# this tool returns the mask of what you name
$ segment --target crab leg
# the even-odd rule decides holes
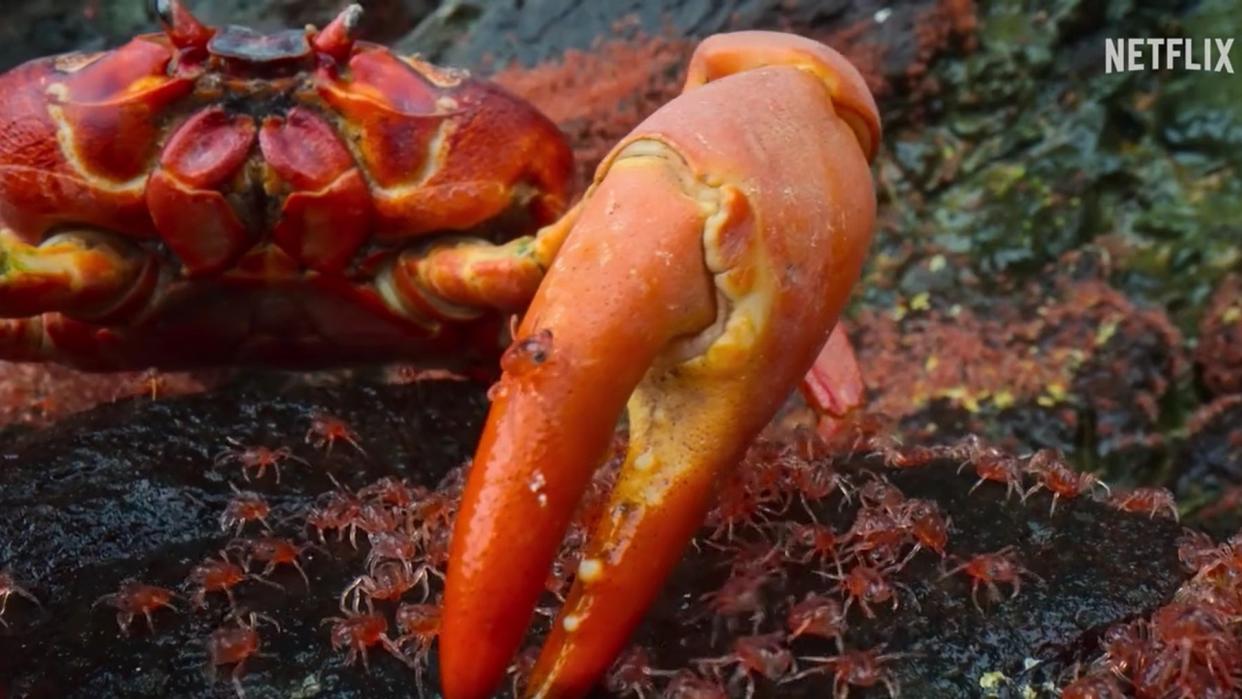
[[[483,239],[465,238],[438,242],[427,249],[411,249],[402,253],[385,277],[384,285],[394,290],[398,307],[414,307],[442,317],[471,318],[490,308],[511,314],[523,310],[533,296],[577,217],[576,206],[560,220],[541,229],[533,236],[524,236],[499,245]]]
[[[832,331],[811,368],[802,381],[800,389],[806,401],[819,415],[818,432],[828,439],[841,429],[845,417],[864,404],[865,385],[856,355],[843,325],[839,323]]]
[[[24,317],[54,311],[86,316],[98,316],[111,312],[152,280],[156,268],[150,257],[104,235],[83,232],[63,233],[47,239],[37,246],[27,244],[8,231],[0,230],[0,318]]]
[[[874,104],[859,74],[840,55],[815,42],[783,34],[749,32],[710,38],[695,53],[686,92],[640,125],[601,165],[568,238],[540,287],[502,364],[503,370],[459,511],[448,572],[441,646],[443,686],[447,699],[490,697],[522,639],[573,511],[608,447],[620,413],[628,401],[630,449],[604,515],[585,550],[572,591],[554,624],[527,691],[543,698],[584,696],[609,666],[656,595],[704,516],[717,475],[733,465],[817,358],[860,270],[871,233],[875,203],[868,165],[880,132]]]

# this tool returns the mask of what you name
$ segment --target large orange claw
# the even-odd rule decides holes
[[[630,449],[602,519],[586,548],[575,582],[530,680],[528,695],[578,698],[591,689],[625,643],[701,523],[718,475],[733,465],[816,359],[858,276],[870,240],[876,204],[868,165],[880,135],[875,104],[856,70],[835,51],[806,39],[762,31],[708,38],[692,58],[687,92],[648,118],[606,158],[507,355],[456,524],[448,575],[441,645],[443,686],[447,699],[481,699],[492,695],[527,628],[558,546],[628,401]]]

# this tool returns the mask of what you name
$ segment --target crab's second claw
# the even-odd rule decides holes
[[[732,466],[813,364],[859,273],[870,237],[875,205],[867,154],[851,121],[834,112],[833,93],[816,72],[785,65],[762,67],[697,87],[654,114],[606,158],[579,210],[579,218],[530,305],[504,366],[458,515],[447,577],[441,652],[443,687],[447,699],[480,699],[491,696],[522,639],[576,506],[608,448],[619,415],[628,402],[630,445],[616,485],[585,551],[572,589],[530,679],[527,694],[543,697],[582,697],[593,687],[626,642],[703,520],[717,475]],[[795,58],[844,60],[820,44],[784,35],[750,34],[748,40],[795,47]]]
[[[67,232],[50,237],[37,246],[27,244],[7,230],[0,230],[0,318],[21,318],[49,312],[60,312],[79,317],[102,318],[122,311],[124,307],[143,301],[155,280],[156,266],[149,255],[115,237],[91,232]]]

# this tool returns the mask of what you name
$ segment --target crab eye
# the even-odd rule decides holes
[[[170,28],[174,25],[173,4],[172,0],[151,0],[151,9],[153,13],[166,30]]]

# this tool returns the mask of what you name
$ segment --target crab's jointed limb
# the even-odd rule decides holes
[[[718,474],[733,465],[818,357],[828,384],[834,375],[850,377],[848,342],[819,354],[861,270],[876,209],[868,163],[879,141],[879,123],[873,100],[858,72],[839,54],[813,41],[763,31],[711,37],[693,57],[685,93],[647,119],[605,159],[502,364],[504,370],[473,466],[454,533],[441,640],[444,692],[449,699],[490,697],[523,636],[572,513],[606,450],[621,411],[628,406],[631,445],[605,513],[584,552],[573,588],[544,648],[527,691],[539,697],[577,697],[587,693],[620,651],[703,519]]]

